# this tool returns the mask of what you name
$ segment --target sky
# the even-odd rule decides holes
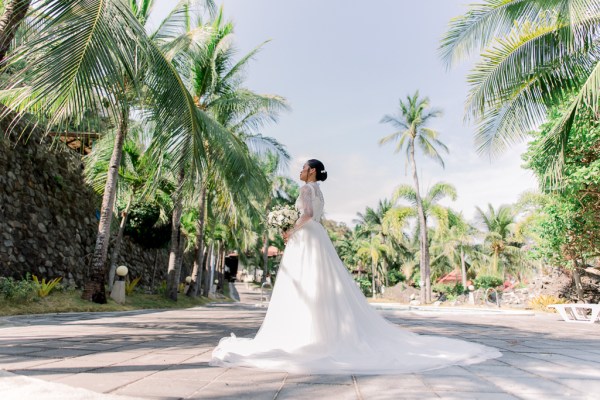
[[[412,177],[403,153],[394,154],[395,144],[379,145],[379,139],[393,132],[394,127],[379,122],[385,114],[396,114],[399,100],[417,92],[430,99],[431,106],[442,110],[444,114],[429,125],[440,132],[439,139],[449,147],[449,154],[444,154],[445,168],[427,158],[416,155],[422,194],[437,182],[451,183],[457,189],[457,201],[443,200],[442,204],[459,211],[470,221],[476,216],[476,205],[483,209],[490,203],[495,207],[517,201],[521,193],[538,188],[533,172],[521,168],[525,143],[517,145],[492,160],[477,153],[474,144],[475,127],[464,122],[464,106],[468,91],[467,75],[476,58],[448,69],[438,54],[439,43],[451,19],[467,11],[467,0],[374,0],[367,2],[341,0],[216,0],[223,7],[226,19],[234,22],[239,58],[269,39],[247,69],[246,87],[258,93],[275,94],[285,97],[291,105],[291,111],[282,115],[277,124],[266,127],[262,133],[283,143],[291,155],[289,175],[299,183],[299,173],[306,159],[317,158],[325,164],[329,179],[320,185],[326,201],[324,217],[353,226],[357,215],[368,207],[375,208],[381,199],[390,198],[398,184],[412,184]],[[153,19],[162,19],[176,2],[172,0],[156,0]]]

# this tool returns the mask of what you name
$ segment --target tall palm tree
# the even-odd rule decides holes
[[[392,251],[390,247],[384,243],[382,236],[379,233],[378,235],[374,235],[367,239],[363,239],[360,243],[356,253],[358,257],[364,257],[370,261],[372,270],[372,297],[376,299],[377,293],[376,281],[382,282],[381,278],[377,279],[377,277],[385,276],[386,271],[385,270],[380,262],[385,254]]]
[[[415,199],[418,214],[420,230],[420,240],[421,291],[420,296],[423,303],[431,301],[431,290],[428,243],[426,220],[421,197],[415,157],[415,149],[417,145],[425,155],[435,160],[443,167],[444,163],[437,148],[447,152],[447,147],[438,140],[439,133],[426,125],[433,119],[441,115],[441,110],[431,109],[428,97],[420,98],[418,90],[413,96],[407,96],[406,101],[399,100],[399,109],[397,115],[385,115],[381,122],[390,124],[398,130],[378,141],[382,145],[396,140],[396,153],[404,150],[412,171],[414,185]]]
[[[284,99],[278,96],[256,94],[242,86],[244,68],[256,53],[258,48],[252,51],[235,63],[232,45],[234,25],[224,21],[222,8],[206,26],[201,24],[197,28],[208,33],[203,37],[201,46],[181,46],[181,54],[174,59],[194,98],[195,106],[209,114],[238,142],[238,147],[228,151],[235,151],[246,160],[247,164],[243,169],[228,169],[221,164],[222,150],[210,149],[206,150],[207,159],[195,169],[187,176],[201,187],[211,184],[209,180],[219,183],[218,194],[226,197],[230,213],[242,209],[257,203],[253,200],[269,192],[267,180],[252,154],[259,155],[266,150],[280,155],[280,161],[286,162],[290,156],[276,140],[262,136],[258,131],[266,122],[276,121],[278,113],[288,107]],[[202,233],[204,213],[200,211],[197,229],[196,250],[199,258],[203,255]],[[188,143],[186,147],[178,147],[179,157],[190,157],[196,146],[203,146],[204,142]],[[204,208],[207,201],[206,193],[199,197],[199,207]],[[197,275],[197,268],[203,264],[201,259],[196,259],[193,276]],[[196,293],[198,282],[194,281],[192,293]],[[158,147],[163,149],[167,143],[162,143]],[[172,270],[171,262],[168,271]],[[246,171],[240,175],[240,170]],[[193,32],[188,29],[187,34]]]
[[[97,241],[90,273],[82,297],[104,303],[105,264],[108,246],[108,236],[114,201],[122,147],[128,128],[129,114],[143,89],[147,112],[141,115],[156,122],[156,135],[166,137],[177,137],[184,134],[201,138],[209,144],[235,148],[236,143],[231,141],[226,131],[212,120],[204,111],[197,109],[182,80],[161,49],[148,36],[128,4],[121,0],[108,2],[99,0],[66,2],[49,0],[44,3],[44,15],[32,14],[31,28],[23,45],[12,52],[8,59],[9,63],[25,62],[27,67],[12,75],[7,89],[1,93],[2,101],[13,111],[19,112],[14,121],[23,120],[26,111],[35,117],[45,118],[46,126],[59,126],[91,109],[96,113],[111,116],[117,127],[117,136],[103,197]],[[237,157],[225,151],[223,161],[234,168],[244,168]],[[202,163],[203,151],[197,151],[194,158],[197,164]]]
[[[467,78],[472,87],[467,99],[466,116],[479,124],[476,140],[479,151],[495,155],[517,141],[521,140],[545,121],[548,110],[565,91],[575,91],[576,95],[571,99],[566,111],[545,141],[545,148],[555,156],[547,173],[555,178],[559,178],[564,158],[563,153],[571,126],[579,111],[589,107],[596,115],[600,110],[600,55],[598,51],[598,30],[600,26],[600,0],[512,0],[506,1],[486,0],[477,4],[470,5],[467,13],[452,20],[440,47],[441,55],[449,66],[477,52],[481,53],[481,58]]]
[[[485,235],[485,243],[492,257],[491,273],[496,275],[501,274],[503,277],[508,260],[502,261],[503,271],[499,272],[499,265],[503,256],[518,255],[519,247],[512,237],[516,219],[516,214],[512,206],[506,205],[500,205],[497,210],[489,203],[487,212],[476,206],[477,213],[477,217],[486,230]]]
[[[467,255],[473,251],[473,243],[477,232],[475,228],[465,221],[461,213],[457,213],[448,208],[447,219],[447,223],[438,224],[436,228],[433,239],[432,250],[439,255],[431,263],[435,264],[438,259],[445,258],[454,269],[460,269],[462,284],[466,289],[467,283]]]
[[[430,255],[429,250],[428,228],[427,221],[430,215],[436,216],[439,224],[446,224],[448,212],[446,208],[436,204],[445,197],[449,197],[454,201],[456,198],[456,190],[452,185],[445,183],[437,183],[431,187],[423,198],[420,197],[418,191],[409,185],[400,185],[395,191],[391,200],[395,201],[402,199],[409,201],[417,210],[417,214],[420,223],[418,224],[420,243],[420,250],[421,254],[420,258],[421,280],[425,283],[420,285],[421,297],[421,301],[431,302],[431,274],[429,262]]]

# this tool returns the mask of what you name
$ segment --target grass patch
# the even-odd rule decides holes
[[[81,291],[64,291],[62,292],[54,291],[47,297],[39,298],[26,302],[20,302],[7,300],[0,298],[0,316],[73,312],[96,312],[125,311],[147,309],[174,309],[189,308],[204,305],[216,301],[230,301],[230,299],[222,299],[214,300],[203,297],[190,298],[180,293],[176,302],[159,295],[136,293],[127,297],[125,305],[118,304],[109,298],[107,304],[98,304],[81,299]]]

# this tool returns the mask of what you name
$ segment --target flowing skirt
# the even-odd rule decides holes
[[[498,350],[482,345],[454,339],[421,335],[404,330],[384,319],[367,301],[338,256],[323,226],[316,222],[310,221],[291,237],[286,247],[277,276],[267,313],[260,329],[254,338],[238,338],[233,335],[222,339],[212,354],[210,365],[226,367],[251,367],[267,370],[306,374],[393,374],[423,371],[459,364],[466,365],[502,356]]]

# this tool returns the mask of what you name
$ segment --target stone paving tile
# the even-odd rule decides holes
[[[346,375],[293,375],[291,374],[286,377],[286,383],[318,384],[337,385],[354,385],[354,381],[352,376]]]
[[[177,379],[161,379],[157,378],[153,375],[127,385],[112,392],[114,394],[141,397],[147,396],[165,398],[188,398],[205,386],[207,386],[208,382]]]
[[[456,391],[451,393],[446,392],[436,393],[438,399],[447,400],[517,400],[520,398],[506,393],[472,392],[464,392]],[[422,398],[426,399],[427,397]]]
[[[348,400],[355,400],[359,399],[356,388],[352,385],[302,384],[304,383],[287,383],[287,381],[275,399],[280,400],[306,400],[325,399]]]
[[[483,378],[481,378],[474,376],[424,376],[423,380],[426,386],[437,392],[447,392],[445,391],[453,392],[457,390],[464,392],[472,392],[477,393],[481,392],[486,393],[499,393],[504,392],[502,388],[495,385],[490,385],[488,381]]]
[[[525,370],[519,369],[512,366],[505,365],[501,365],[493,364],[488,366],[487,363],[482,365],[478,364],[463,367],[470,373],[475,375],[479,377],[500,376],[518,376],[534,378],[537,376],[532,373]]]
[[[34,367],[48,365],[61,360],[57,359],[48,359],[35,357],[21,356],[0,356],[0,369],[4,369],[10,371],[17,369],[36,368]]]
[[[267,384],[281,382],[286,378],[288,374],[284,372],[269,372],[255,369],[245,368],[237,368],[233,369],[226,369],[223,374],[218,376],[217,381],[228,382],[242,382],[258,384]]]
[[[565,397],[576,398],[583,398],[587,394],[579,390],[571,389],[558,382],[545,379],[522,377],[510,377],[500,376],[491,378],[490,379],[496,386],[513,395],[520,397],[526,396],[532,398],[528,395],[538,395],[537,399],[545,399],[554,396],[561,395]]]
[[[382,376],[291,375],[244,368],[227,369],[208,367],[212,351],[220,338],[233,332],[240,336],[253,336],[265,315],[265,309],[249,305],[215,304],[208,307],[165,311],[14,317],[7,324],[6,319],[0,320],[0,368],[47,381],[61,382],[102,393],[140,396],[147,400],[184,398],[197,399],[243,399],[320,398],[385,399],[414,399],[425,400],[434,398],[457,399],[584,399],[597,397],[600,374],[600,338],[597,324],[583,325],[566,324],[554,315],[511,316],[507,315],[448,315],[427,313],[385,312],[386,316],[401,327],[418,333],[461,338],[499,348],[504,354],[500,358],[469,366],[454,366],[422,373]]]
[[[173,366],[168,369],[156,372],[153,376],[162,379],[176,379],[198,381],[212,381],[224,373],[225,369],[210,367],[204,363],[195,365],[191,364],[184,365],[184,364]]]
[[[216,381],[208,384],[197,391],[187,398],[193,400],[199,399],[222,400],[273,400],[280,390],[282,385],[281,383],[276,383],[264,384],[257,386],[252,382],[244,382],[234,381],[230,382]],[[311,397],[310,400],[326,399],[322,397]],[[276,400],[280,400],[279,395]]]

